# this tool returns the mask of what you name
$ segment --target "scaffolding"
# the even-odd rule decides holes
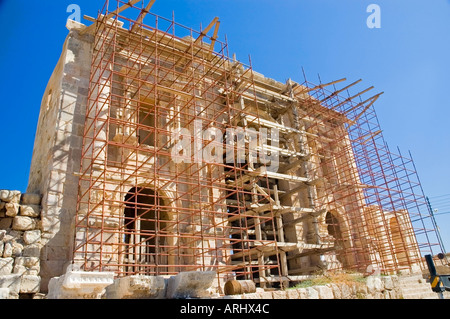
[[[216,271],[220,282],[233,278],[251,280],[262,286],[285,286],[305,279],[320,270],[349,269],[367,272],[376,268],[385,273],[425,266],[421,255],[441,249],[435,241],[435,233],[412,159],[391,153],[382,136],[373,106],[380,93],[364,101],[360,98],[368,89],[354,96],[342,97],[358,81],[338,90],[335,86],[346,79],[315,85],[306,80],[301,84],[289,80],[284,84],[268,79],[252,70],[251,59],[247,66],[228,55],[228,44],[217,39],[220,22],[217,17],[203,30],[199,32],[149,12],[155,0],[146,5],[141,1],[107,1],[95,22],[83,31],[94,34],[93,52],[82,154],[75,232],[73,261],[86,271],[113,271],[119,276],[142,275],[173,275],[185,271]]]

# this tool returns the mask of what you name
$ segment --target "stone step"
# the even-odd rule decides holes
[[[438,299],[438,297],[437,295],[433,295],[425,294],[415,293],[417,294],[403,295],[403,299]]]
[[[399,277],[399,283],[398,285],[400,289],[404,299],[438,299],[438,295],[431,290],[430,283],[425,280],[421,274],[415,274],[407,276]]]

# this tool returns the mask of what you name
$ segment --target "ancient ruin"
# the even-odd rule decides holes
[[[111,298],[170,298],[224,296],[224,284],[232,280],[255,283],[252,292],[273,288],[281,291],[325,271],[349,270],[364,274],[382,273],[388,275],[425,269],[423,254],[441,251],[411,156],[392,153],[383,138],[373,105],[382,93],[364,97],[372,88],[355,91],[361,80],[343,85],[346,79],[314,84],[308,81],[280,83],[254,71],[250,62],[246,64],[229,55],[228,44],[219,40],[220,21],[215,17],[201,33],[150,12],[154,0],[142,7],[142,1],[108,1],[97,18],[84,17],[92,22],[90,27],[68,19],[69,32],[59,61],[50,80],[42,101],[27,194],[2,194],[1,236],[9,236],[2,250],[10,271],[4,276],[26,276],[35,285],[27,290],[16,289],[15,294],[48,293],[48,298],[102,298],[105,294]],[[22,241],[26,242],[27,252],[7,253]],[[130,11],[138,18],[130,19]]]

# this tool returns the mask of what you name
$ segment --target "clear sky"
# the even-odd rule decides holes
[[[250,54],[254,70],[284,83],[288,77],[302,83],[302,66],[310,82],[318,82],[317,73],[324,83],[345,77],[352,82],[362,78],[361,90],[375,85],[374,93],[385,92],[375,105],[384,137],[392,149],[399,146],[403,153],[411,151],[426,195],[439,204],[439,212],[450,211],[450,201],[446,204],[438,203],[439,196],[450,194],[450,128],[448,124],[450,116],[449,94],[450,88],[450,0],[229,0],[157,0],[152,10],[160,16],[171,18],[173,10],[177,22],[198,30],[201,23],[204,27],[216,16],[220,17],[221,25],[219,34],[222,40],[227,36],[231,54],[236,53],[238,59],[247,62]],[[66,10],[70,4],[80,5],[82,15],[95,16],[103,6],[105,0],[55,0],[33,1],[0,0],[0,36],[2,43],[0,54],[0,97],[1,120],[0,127],[0,189],[26,190],[35,134],[41,101],[47,82],[58,60],[67,32],[65,22],[69,15]],[[377,4],[381,9],[381,28],[369,29],[365,21],[369,15],[366,11],[369,4]],[[450,214],[436,215],[447,250],[450,250]]]

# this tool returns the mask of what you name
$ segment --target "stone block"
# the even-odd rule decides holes
[[[5,258],[12,257],[13,255],[13,246],[12,242],[7,242],[4,244],[3,253],[3,257]]]
[[[384,287],[384,289],[389,290],[395,289],[394,288],[394,286],[392,278],[389,276],[382,276],[381,279],[383,283]]]
[[[346,284],[340,284],[339,286],[341,293],[341,299],[351,299],[352,297],[352,291],[351,287]]]
[[[375,276],[369,276],[367,279],[366,283],[368,290],[369,293],[377,292],[381,292],[382,291],[384,287],[383,283],[380,278],[381,277]]]
[[[115,279],[113,284],[107,287],[106,288],[106,299],[161,299],[165,297],[166,282],[164,278],[160,276],[153,276],[135,275],[116,279]]]
[[[249,294],[244,294],[242,295],[242,299],[260,299],[260,293],[247,293]]]
[[[216,277],[216,272],[212,271],[205,272],[199,271],[192,271],[190,272],[182,272],[175,276],[170,277],[167,284],[166,297],[170,299],[182,299],[194,297],[208,297],[211,293],[210,289],[213,285],[214,281]]]
[[[282,290],[278,290],[280,291],[273,291],[272,293],[273,299],[287,299],[287,292]]]
[[[4,251],[4,244],[6,244],[2,241],[0,241],[0,259],[3,255]]]
[[[17,216],[19,212],[19,207],[21,206],[17,203],[6,203],[5,206],[6,212],[6,216],[13,217]]]
[[[7,203],[20,203],[21,193],[20,191],[2,190],[0,190],[0,200]]]
[[[11,228],[12,224],[13,218],[1,218],[0,221],[0,230],[6,230]]]
[[[17,257],[15,260],[15,264],[13,269],[13,273],[15,274],[26,275],[38,275],[40,270],[40,262],[39,258],[35,257]]]
[[[0,230],[0,241],[4,241],[3,240],[5,237],[7,232],[5,231],[7,230]]]
[[[339,286],[333,283],[334,284],[330,284],[326,285],[330,288],[331,288],[333,295],[334,299],[340,299],[342,298],[342,294],[340,288],[339,290]]]
[[[0,300],[9,299],[9,295],[10,293],[8,288],[0,288]]]
[[[287,292],[287,298],[290,299],[300,299],[299,293],[298,293],[297,289],[288,289]]]
[[[334,299],[334,297],[333,292],[331,288],[326,286],[314,286],[313,288],[317,291],[319,295],[319,299]]]
[[[259,299],[273,299],[273,295],[272,292],[268,291],[263,292],[259,293],[260,295]]]
[[[399,277],[397,275],[391,275],[390,277],[393,283],[394,287],[400,286],[398,285],[400,284]]]
[[[311,287],[306,287],[308,288],[304,288],[306,289],[308,298],[306,299],[319,299],[319,294],[317,290]]]
[[[12,274],[8,275],[4,275],[0,276],[0,288],[5,288],[9,289],[9,294],[12,295],[18,295],[20,291],[21,276],[17,274]]]
[[[33,229],[37,228],[38,224],[37,220],[26,216],[15,216],[13,220],[13,224],[12,228],[15,230],[24,231],[35,230]]]
[[[307,292],[306,288],[296,288],[298,289],[294,289],[297,291],[299,298],[300,299],[308,299],[308,290]]]
[[[0,275],[7,275],[11,274],[13,270],[14,260],[13,258],[9,257],[7,258],[0,258]]]
[[[101,299],[105,292],[105,288],[114,283],[114,273],[110,272],[86,272],[69,270],[63,276],[51,278],[48,287],[48,292],[47,299]]]
[[[12,244],[12,256],[14,257],[18,257],[22,256],[23,250],[23,245],[20,243],[16,241],[13,241]]]
[[[40,276],[32,275],[23,275],[21,279],[20,289],[20,293],[38,293],[40,290],[41,278]]]
[[[356,293],[359,294],[368,294],[368,289],[367,285],[363,284],[358,284],[360,285],[355,285],[356,287]]]
[[[389,293],[390,298],[388,299],[400,299],[400,295],[402,294],[400,294],[395,290],[390,290]]]
[[[39,230],[32,230],[28,231],[25,231],[23,235],[23,239],[26,244],[31,245],[29,244],[34,244],[39,242],[41,238],[41,231]]]
[[[8,231],[7,229],[4,239],[5,242],[12,241],[10,242],[17,241],[22,241],[22,236],[23,232],[19,231],[14,231],[16,230],[9,229]]]
[[[384,299],[384,297],[382,293],[378,291],[374,291],[372,294],[373,298],[376,299]]]
[[[40,257],[41,247],[41,246],[37,244],[33,244],[31,245],[25,246],[22,251],[22,256],[27,257]]]
[[[26,216],[34,218],[36,218],[40,216],[41,207],[38,205],[20,205],[20,215],[22,216]]]
[[[37,194],[29,193],[26,193],[22,194],[22,200],[21,198],[22,204],[29,205],[40,205],[41,201],[41,195]]]

